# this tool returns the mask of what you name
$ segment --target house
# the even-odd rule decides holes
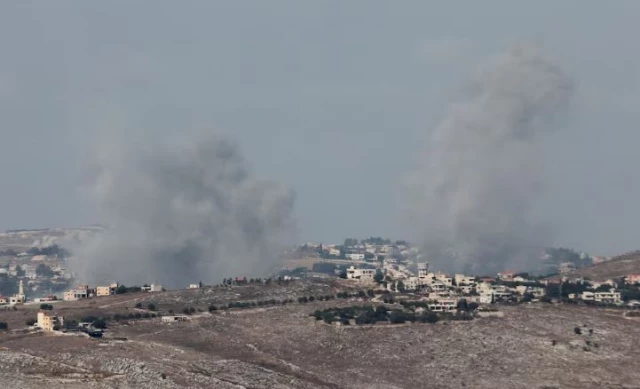
[[[118,288],[118,284],[117,283],[113,283],[108,286],[100,286],[96,287],[96,296],[99,297],[113,295],[116,293],[116,289]]]
[[[585,301],[594,301],[595,298],[594,293],[595,292],[589,291],[583,291],[580,295],[580,299],[584,300]]]
[[[341,255],[341,251],[339,249],[335,248],[329,248],[328,250],[328,254],[331,256],[339,256]]]
[[[453,284],[453,280],[449,275],[440,272],[436,274],[436,280],[441,282],[447,286],[447,287],[451,287]]]
[[[629,275],[625,276],[625,282],[628,284],[633,284],[640,283],[640,274],[627,274]]]
[[[198,284],[190,284],[188,287],[188,289],[199,289],[200,287],[200,285]]]
[[[447,285],[439,281],[434,281],[430,286],[431,291],[434,292],[438,293],[439,292],[443,292],[447,290]]]
[[[521,276],[516,276],[513,278],[513,282],[524,283],[535,283],[535,280],[531,280],[523,277]]]
[[[576,267],[574,263],[570,262],[562,262],[564,263],[560,263],[558,267],[558,270],[560,274],[564,274],[569,273],[576,270]]]
[[[436,301],[432,301],[428,303],[428,306],[431,311],[438,312],[448,312],[455,311],[457,307],[457,299],[439,299]]]
[[[89,285],[80,285],[79,287],[71,289],[68,291],[64,292],[63,296],[63,300],[68,301],[73,301],[86,298],[93,297],[94,291],[87,286]]]
[[[7,304],[8,302],[7,298],[3,297],[5,296],[0,295],[0,305]]]
[[[357,279],[363,281],[373,281],[376,273],[376,269],[359,269],[352,266],[347,269],[347,279]]]
[[[505,281],[512,281],[516,274],[515,272],[511,271],[503,271],[505,272],[501,272],[497,273],[497,277]]]
[[[352,260],[364,260],[365,258],[365,254],[361,253],[349,253],[345,255],[346,258]]]
[[[403,281],[406,290],[413,291],[418,290],[420,286],[420,281],[418,277],[409,277]]]
[[[622,302],[621,293],[616,291],[615,289],[611,289],[607,292],[594,292],[594,301],[607,304],[618,304]]]
[[[466,276],[463,274],[456,274],[454,277],[455,282],[457,286],[470,285],[475,285],[475,277],[471,276]]]
[[[185,315],[174,315],[172,316],[162,316],[161,321],[167,323],[167,322],[172,323],[170,322],[188,321],[189,319],[189,317]]]
[[[149,292],[159,292],[163,291],[164,288],[160,285],[156,284],[152,284],[150,285],[146,285],[142,287],[141,288],[142,291]]]
[[[44,311],[39,311],[37,314],[37,321],[36,325],[40,328],[45,331],[54,331],[58,327],[62,327],[64,321],[62,316],[56,316]]]

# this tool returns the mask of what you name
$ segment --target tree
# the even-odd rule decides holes
[[[212,312],[217,310],[217,307],[215,305],[211,304],[208,308],[209,312]]]
[[[16,273],[17,277],[23,277],[25,276],[25,272],[20,265],[17,265],[16,268]]]
[[[399,311],[393,311],[389,316],[389,321],[394,324],[400,324],[405,323],[406,319],[405,315],[403,312]]]
[[[96,319],[92,324],[93,327],[99,329],[104,329],[107,327],[106,322],[105,320],[101,319]]]
[[[40,309],[45,310],[53,310],[53,306],[50,304],[41,304],[40,307]]]
[[[36,268],[36,274],[43,277],[50,278],[54,276],[55,274],[51,268],[48,265],[44,264],[39,264]]]
[[[346,238],[343,246],[345,247],[349,247],[358,245],[358,240],[353,238]]]
[[[374,277],[374,281],[378,283],[378,284],[382,283],[384,279],[384,275],[383,272],[379,269],[377,269],[375,274]]]
[[[340,271],[339,277],[343,279],[346,279],[347,277],[347,273],[346,269],[344,269]]]
[[[149,303],[148,306],[148,310],[152,311],[156,311],[156,307],[155,304],[151,303]]]
[[[574,333],[578,335],[581,335],[582,333],[581,328],[579,327],[575,327],[574,329]]]
[[[325,312],[324,314],[323,312],[322,319],[323,319],[325,323],[330,324],[334,321],[334,314],[330,312]]]
[[[128,290],[126,286],[124,285],[119,285],[116,289],[115,293],[118,294],[124,294],[128,292]]]
[[[405,292],[405,286],[403,282],[403,281],[400,280],[396,285],[396,289],[397,289],[399,293],[400,291],[401,293]]]
[[[8,328],[8,324],[5,322],[0,322],[0,330],[7,330]]]
[[[140,309],[142,308],[142,304],[141,302],[137,302],[135,305],[135,308]]]
[[[26,325],[29,326],[33,326],[37,321],[36,319],[30,319],[26,321]]]

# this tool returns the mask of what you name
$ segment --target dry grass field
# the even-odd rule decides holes
[[[341,300],[331,300],[244,309],[195,313],[188,322],[166,324],[159,319],[112,322],[102,341],[74,335],[4,333],[0,337],[0,383],[10,388],[40,388],[44,385],[63,388],[574,388],[640,388],[639,319],[625,317],[622,310],[544,304],[501,306],[505,317],[476,319],[471,321],[441,321],[435,324],[420,324],[348,326],[328,325],[309,316],[314,310],[357,303]],[[329,293],[346,288],[342,281],[315,280],[284,285],[250,286],[116,296],[89,302],[65,303],[58,308],[67,315],[135,310],[135,302],[155,301],[161,311],[188,305],[205,308],[208,304]]]

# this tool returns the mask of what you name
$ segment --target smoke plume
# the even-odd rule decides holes
[[[409,208],[415,229],[421,235],[416,237],[424,246],[427,260],[447,270],[463,270],[479,272],[491,272],[520,264],[527,260],[532,247],[540,247],[548,242],[549,237],[544,229],[530,221],[531,210],[542,188],[541,163],[544,154],[540,142],[542,135],[555,131],[558,126],[558,117],[565,113],[573,90],[572,80],[534,46],[517,46],[484,64],[466,86],[462,98],[451,105],[444,119],[430,134],[427,146],[420,156],[419,166],[410,178],[409,187]]]
[[[180,147],[119,145],[98,155],[92,167],[88,187],[94,205],[101,211],[103,220],[109,227],[102,233],[74,250],[72,269],[79,279],[88,282],[119,282],[127,284],[158,283],[170,287],[183,287],[190,283],[219,281],[222,277],[262,275],[273,267],[278,254],[279,245],[291,230],[294,194],[276,183],[257,180],[253,177],[235,144],[223,138],[205,137]]]

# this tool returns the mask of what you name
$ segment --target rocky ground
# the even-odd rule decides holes
[[[316,309],[355,303],[334,300],[330,301],[247,309],[196,313],[189,322],[165,324],[156,319],[112,324],[103,341],[74,335],[4,333],[0,338],[0,383],[9,388],[40,388],[44,385],[63,388],[464,388],[640,388],[639,319],[624,317],[622,310],[540,304],[500,307],[505,317],[429,324],[354,326],[327,325],[308,316]],[[152,297],[161,307],[184,304],[209,304],[211,300],[265,298],[331,290],[340,285],[317,281],[295,286],[251,287],[166,293]],[[125,305],[133,303],[128,300],[113,300]]]

